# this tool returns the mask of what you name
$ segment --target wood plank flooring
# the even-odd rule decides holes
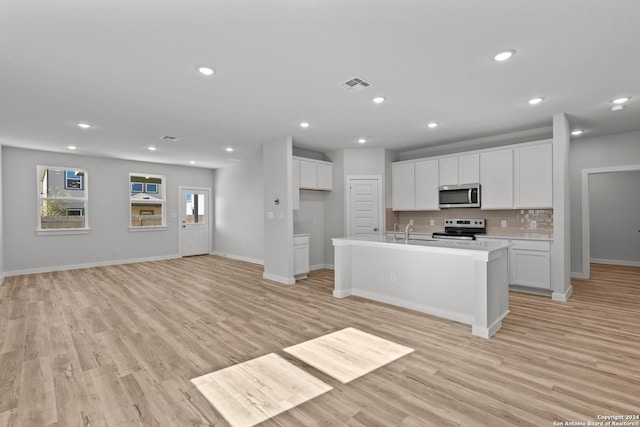
[[[574,280],[574,293],[568,303],[555,302],[546,297],[510,293],[511,313],[505,318],[502,329],[490,340],[472,336],[468,326],[356,297],[332,298],[333,279],[331,270],[316,271],[293,287],[262,280],[262,266],[211,256],[163,261],[11,277],[0,286],[0,426],[228,426],[227,422],[188,380],[274,352],[334,388],[330,391],[264,422],[263,426],[513,426],[551,426],[554,421],[595,421],[598,415],[640,414],[640,268],[592,265],[592,280]],[[350,326],[412,348],[416,351],[345,385],[286,353],[282,349]]]

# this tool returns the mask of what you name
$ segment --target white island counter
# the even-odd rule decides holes
[[[473,335],[489,338],[501,327],[502,320],[508,313],[508,244],[498,241],[422,240],[395,240],[387,235],[373,238],[332,238],[335,249],[335,286],[333,295],[339,298],[354,295],[415,310],[471,325]]]

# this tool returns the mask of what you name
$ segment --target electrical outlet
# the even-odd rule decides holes
[[[537,227],[537,221],[533,220],[534,221],[530,221],[530,228],[532,229],[536,229]]]
[[[118,253],[120,252],[120,247],[116,246],[115,248],[115,252]]]
[[[435,220],[433,219],[430,220],[430,225],[433,226],[435,225]]]
[[[396,282],[396,274],[393,272],[391,272],[390,275],[390,281],[392,282]]]
[[[409,220],[409,225],[414,225],[414,220],[412,219]]]
[[[505,220],[501,220],[501,227],[507,227],[507,221]]]

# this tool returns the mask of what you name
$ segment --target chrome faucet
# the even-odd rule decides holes
[[[395,243],[395,241],[397,236],[396,231],[400,232],[400,227],[399,223],[395,223],[393,227],[393,238]],[[397,226],[397,231],[396,229]]]
[[[408,242],[410,235],[411,231],[415,231],[415,230],[412,224],[407,224],[405,231],[405,240],[407,240]]]

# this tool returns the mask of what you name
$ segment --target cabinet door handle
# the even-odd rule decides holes
[[[377,232],[378,231],[378,227],[374,227],[373,231]]]

